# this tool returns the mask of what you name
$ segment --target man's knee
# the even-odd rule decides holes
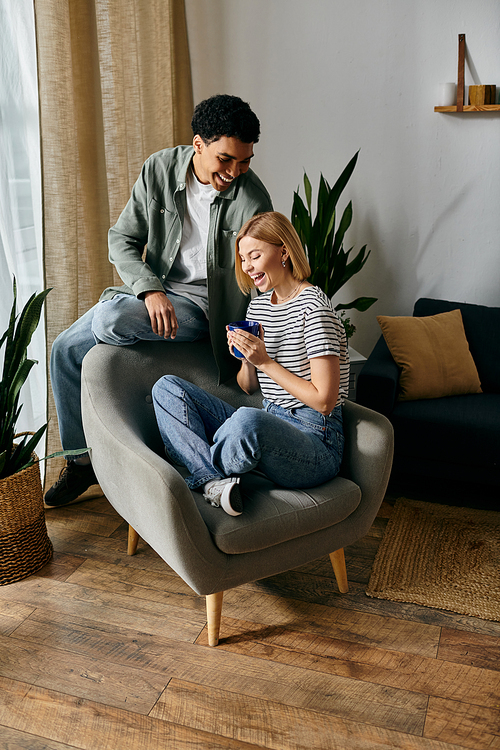
[[[142,332],[151,330],[151,323],[144,302],[132,295],[121,294],[110,300],[100,302],[95,306],[92,323],[92,331],[97,340],[106,343],[117,345],[134,343],[142,338]]]
[[[104,341],[109,331],[120,328],[120,323],[122,316],[121,308],[114,304],[112,299],[98,303],[95,308],[92,323],[92,330],[97,339]]]

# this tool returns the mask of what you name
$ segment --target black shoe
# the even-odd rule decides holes
[[[57,481],[53,485],[46,493],[44,499],[45,508],[60,507],[72,503],[90,487],[98,482],[91,464],[80,465],[69,459],[66,465],[62,470]]]

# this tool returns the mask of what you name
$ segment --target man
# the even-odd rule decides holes
[[[266,189],[250,168],[254,145],[260,136],[259,120],[247,104],[236,96],[216,95],[198,104],[192,117],[193,145],[165,149],[152,155],[144,164],[129,201],[108,237],[109,255],[125,285],[105,290],[98,304],[58,336],[52,347],[50,368],[63,451],[82,450],[82,454],[68,461],[56,483],[49,489],[44,498],[46,507],[60,507],[74,501],[97,481],[88,456],[82,422],[80,401],[82,360],[89,349],[98,342],[128,346],[142,340],[186,342],[210,335],[221,383],[234,374],[234,361],[228,352],[225,324],[245,317],[248,300],[237,287],[234,271],[235,239],[241,226],[254,214],[272,210],[271,199]]]

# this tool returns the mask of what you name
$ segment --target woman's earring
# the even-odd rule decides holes
[[[282,260],[282,266],[285,267],[286,265],[286,260]]]

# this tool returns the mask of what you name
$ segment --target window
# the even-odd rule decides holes
[[[32,293],[43,290],[40,151],[34,14],[32,0],[3,0],[0,4],[0,336],[7,326],[12,302],[12,279],[15,274],[18,290],[18,314]],[[19,430],[35,430],[46,421],[46,388],[45,341],[42,320],[32,340],[29,356],[40,363],[33,368],[21,394],[22,411],[18,424]],[[1,354],[3,366],[3,346]]]

